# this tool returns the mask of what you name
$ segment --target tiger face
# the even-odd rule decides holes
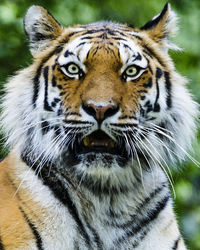
[[[39,161],[42,167],[45,163],[55,164],[78,175],[78,173],[105,176],[115,173],[121,174],[126,169],[133,171],[143,168],[149,170],[154,165],[161,165],[178,158],[183,158],[185,149],[191,143],[192,131],[195,127],[193,118],[196,114],[196,108],[184,86],[185,80],[175,71],[173,63],[168,54],[168,49],[177,49],[177,47],[168,40],[168,36],[176,29],[176,17],[167,3],[163,11],[140,29],[133,28],[127,25],[103,21],[87,25],[80,25],[64,28],[44,9],[38,6],[32,6],[28,11],[25,17],[25,30],[30,41],[31,51],[35,60],[33,65],[19,76],[18,83],[24,77],[29,84],[23,86],[16,102],[20,106],[21,118],[16,118],[18,126],[27,128],[18,138],[18,143],[24,154],[29,153],[34,162]],[[13,114],[14,119],[19,114]],[[24,102],[20,101],[24,98]]]
[[[88,28],[71,37],[70,41],[64,47],[61,53],[52,60],[52,64],[46,67],[51,68],[51,76],[53,87],[48,82],[48,96],[46,101],[49,109],[55,111],[51,105],[54,101],[60,99],[59,115],[64,117],[62,126],[68,126],[67,133],[71,130],[77,129],[76,135],[74,139],[73,149],[69,146],[68,150],[70,157],[83,162],[87,165],[98,165],[99,160],[105,162],[102,164],[108,166],[116,160],[122,167],[132,157],[130,153],[123,133],[126,133],[128,127],[134,134],[134,126],[138,127],[141,110],[140,102],[145,100],[147,102],[151,97],[146,98],[145,94],[148,94],[148,88],[153,87],[151,68],[148,60],[144,55],[134,39],[128,36],[126,40],[120,36],[126,26],[119,26],[108,23],[97,23]],[[59,96],[53,94],[55,88],[59,91]],[[89,37],[88,38],[88,34],[93,34]]]

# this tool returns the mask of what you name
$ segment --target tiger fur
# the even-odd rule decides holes
[[[33,64],[10,79],[5,88],[6,93],[2,101],[2,126],[8,139],[7,144],[10,148],[10,153],[0,164],[0,250],[28,249],[62,250],[71,249],[92,249],[181,250],[186,249],[177,225],[170,193],[166,168],[185,158],[195,134],[195,118],[197,114],[197,106],[185,86],[186,80],[175,70],[174,65],[168,53],[169,49],[179,49],[168,38],[176,32],[176,16],[167,3],[162,11],[140,29],[116,23],[103,21],[86,25],[80,25],[64,28],[42,7],[34,5],[28,9],[24,19],[24,27],[30,43],[30,49],[34,59]]]

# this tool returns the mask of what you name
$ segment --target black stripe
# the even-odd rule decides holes
[[[101,32],[105,33],[110,34],[108,35],[115,36],[116,35],[116,31],[112,30],[108,28],[99,28],[101,29],[94,30],[90,30],[86,31],[83,35],[87,35],[97,33],[103,33]]]
[[[165,80],[165,85],[167,94],[167,98],[166,102],[169,109],[170,108],[172,107],[171,90],[171,84],[169,72],[166,72],[165,70],[164,74]]]
[[[119,37],[112,37],[113,40],[122,41],[128,41],[126,39]]]
[[[156,71],[156,89],[157,93],[156,98],[154,105],[154,112],[159,112],[160,110],[160,104],[159,106],[158,101],[160,94],[159,86],[158,84],[158,80],[162,75],[162,70],[159,68],[157,68]]]
[[[33,102],[34,108],[36,107],[36,101],[38,97],[39,89],[39,78],[41,74],[42,66],[43,68],[43,62],[38,68],[36,72],[36,74],[33,80],[34,86]]]
[[[88,36],[84,36],[86,37],[82,37],[81,40],[86,40],[84,39],[89,40],[94,38],[96,37]]]
[[[141,61],[142,59],[142,57],[139,52],[138,54],[134,60],[135,61],[136,60]]]
[[[37,32],[33,35],[35,36],[31,39],[30,43],[31,41],[31,44],[35,44],[37,41],[46,40],[51,40],[55,37],[52,35],[45,35],[39,32]]]
[[[157,218],[159,214],[165,207],[171,196],[167,195],[160,201],[156,204],[154,208],[148,211],[148,212],[144,218],[138,221],[137,220],[137,224],[132,226],[132,227],[127,230],[126,231],[123,236],[114,241],[114,244],[115,246],[121,244],[129,238],[134,236],[136,234],[140,233],[142,234],[140,238],[142,238],[140,239],[135,241],[134,244],[135,248],[141,241],[141,239],[144,238],[147,233],[149,229],[149,224]]]
[[[122,32],[118,30],[116,30],[114,31],[115,34],[112,34],[116,36],[117,34],[116,33],[118,33],[120,35],[124,37],[127,37],[126,33],[124,33],[124,30],[122,30]],[[126,31],[125,31],[126,32]]]
[[[33,100],[32,98],[34,109],[36,106],[36,101],[38,97],[39,91],[39,79],[41,75],[42,69],[44,65],[52,55],[56,54],[61,51],[62,47],[63,46],[59,45],[53,50],[45,57],[43,59],[38,67],[36,71],[36,73],[33,79],[34,88],[33,91]]]
[[[152,47],[151,49],[148,45],[144,44],[141,46],[143,46],[143,50],[144,48],[148,53],[148,54],[152,56],[159,62],[161,66],[165,67],[165,63],[163,61],[156,53]]]
[[[55,87],[57,85],[56,80],[54,75],[53,74],[52,81],[52,86]]]
[[[5,249],[2,241],[1,236],[0,237],[0,250],[4,250]]]
[[[181,238],[180,235],[175,241],[173,246],[172,249],[172,250],[176,250],[178,248],[178,244]]]
[[[147,90],[139,90],[136,92],[141,93],[147,93]]]
[[[113,226],[121,228],[126,228],[133,225],[133,224],[136,220],[139,213],[140,214],[142,210],[145,207],[143,206],[147,206],[149,202],[153,200],[156,196],[160,194],[160,191],[161,193],[163,189],[167,187],[167,185],[168,184],[164,183],[162,185],[158,187],[149,194],[149,196],[144,199],[141,203],[136,210],[135,214],[130,217],[132,217],[130,221],[126,223],[120,224],[112,223],[112,227]]]
[[[93,58],[95,55],[101,47],[98,45],[93,52],[92,54]],[[87,56],[87,58],[88,58],[90,51],[89,49]]]
[[[145,102],[147,103],[144,104],[144,107],[146,107],[146,113],[148,113],[152,111],[153,110],[153,106],[149,100]]]
[[[49,73],[48,75],[49,71],[49,67],[47,65],[44,69],[43,74],[45,82],[45,89],[44,104],[44,109],[48,111],[52,111],[52,109],[49,105],[48,100],[48,79]]]
[[[160,79],[163,73],[161,69],[160,68],[156,68],[156,78],[157,80]]]
[[[61,90],[63,89],[62,85],[58,84],[60,85],[57,84],[57,88]],[[74,79],[73,77],[72,79]]]
[[[133,130],[135,127],[138,127],[138,124],[126,123],[122,124],[110,123],[110,125],[115,127],[116,128],[130,128],[130,126]]]
[[[126,44],[124,44],[122,43],[125,49],[126,48],[127,48],[131,51],[132,51],[131,47]]]
[[[44,185],[48,186],[53,193],[56,198],[60,201],[68,208],[69,212],[76,222],[77,228],[80,234],[84,237],[85,241],[89,248],[89,250],[91,245],[90,243],[90,239],[79,216],[77,209],[73,201],[72,201],[67,189],[59,179],[54,175],[53,170],[51,172],[51,177],[49,174],[49,166],[45,165],[44,165],[40,172],[41,174],[37,176],[39,176],[43,182]],[[23,156],[21,156],[23,160],[27,165],[32,167],[33,170],[37,168],[37,164],[33,164],[27,157],[22,155]]]
[[[95,124],[92,122],[81,121],[71,120],[64,120],[65,123],[69,123],[73,125],[78,124],[79,125],[80,124],[84,124],[88,125]]]
[[[85,44],[87,43],[85,42],[81,42],[80,44],[75,47],[77,48],[84,45]]]
[[[75,175],[76,173],[76,178],[79,184],[81,181],[81,185],[90,191],[94,195],[98,197],[114,195],[116,196],[118,195],[125,194],[129,191],[127,186],[125,185],[120,185],[119,187],[113,186],[111,182],[108,179],[105,184],[106,185],[102,185],[102,181],[94,178],[88,175],[85,175],[83,179],[82,176],[82,174],[79,175],[78,173],[74,172]],[[67,161],[70,161],[70,158],[68,157]],[[73,175],[73,169],[71,169],[72,173]],[[109,160],[109,157],[106,159]],[[120,165],[120,167],[124,167],[122,166]],[[105,166],[108,167],[109,169],[109,166]],[[123,161],[123,159],[120,160]],[[69,163],[68,166],[70,166]],[[73,165],[73,162],[72,163]]]
[[[137,39],[141,41],[143,41],[143,38],[137,35],[132,33],[133,34],[129,33],[130,35]],[[129,32],[130,32],[130,31],[129,30]]]
[[[143,86],[145,88],[151,88],[152,86],[152,78],[150,77],[148,81],[148,83],[144,83]]]
[[[67,112],[69,113],[65,113],[65,117],[67,118],[68,116],[75,115],[81,117],[81,115],[79,113],[75,112]],[[88,122],[87,121],[87,123],[88,123]]]
[[[93,235],[94,241],[96,244],[97,248],[95,249],[102,250],[103,250],[103,243],[96,231],[88,222],[86,222],[87,226],[92,233]],[[86,221],[86,218],[85,219]]]
[[[43,134],[44,135],[50,131],[51,127],[49,123],[50,122],[48,122],[44,120],[41,122],[42,135]]]
[[[27,216],[21,207],[19,207],[20,210],[29,226],[34,236],[35,236],[37,248],[40,250],[44,250],[42,240],[39,233],[38,232],[36,227]]]
[[[117,119],[121,120],[126,119],[133,119],[137,120],[137,117],[136,116],[132,116],[124,115],[125,116],[121,116]]]
[[[158,24],[162,19],[166,13],[168,9],[168,5],[169,7],[168,3],[166,3],[161,13],[154,18],[147,22],[144,26],[139,29],[144,30],[146,30],[151,29],[158,25]]]
[[[148,56],[151,58],[153,58],[153,55],[149,53],[151,52],[149,51],[148,51],[145,49],[143,49],[143,53],[145,54],[145,59],[147,55]],[[151,73],[152,73],[152,72],[151,71]]]
[[[70,213],[74,219],[78,227],[79,232],[84,238],[86,243],[89,247],[91,246],[90,241],[89,235],[88,235],[80,218],[76,207],[69,194],[66,188],[66,187],[63,186],[63,183],[54,176],[50,178],[46,177],[49,175],[42,176],[43,183],[49,187],[53,192],[56,198],[60,200],[64,205],[66,205]]]
[[[152,75],[153,73],[152,69],[150,65],[148,65],[148,68],[151,73]]]
[[[64,52],[64,57],[67,57],[71,55],[74,56],[76,55],[72,52],[68,50],[66,50],[65,54]]]

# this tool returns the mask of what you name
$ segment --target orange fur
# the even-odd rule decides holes
[[[41,222],[41,221],[45,214],[44,208],[34,201],[30,193],[28,193],[22,186],[18,191],[17,188],[20,184],[20,180],[17,176],[16,170],[14,170],[13,166],[19,165],[23,168],[24,163],[20,160],[19,161],[13,152],[2,162],[0,164],[0,194],[1,192],[0,200],[0,225],[1,239],[3,242],[5,248],[10,250],[23,249],[28,249],[28,244],[32,238],[34,243],[33,233],[27,222],[26,222],[21,209],[28,215],[31,222]]]

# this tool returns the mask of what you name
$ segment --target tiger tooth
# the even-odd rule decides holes
[[[83,140],[83,142],[84,146],[88,147],[90,143],[90,141],[88,137],[85,137]]]

